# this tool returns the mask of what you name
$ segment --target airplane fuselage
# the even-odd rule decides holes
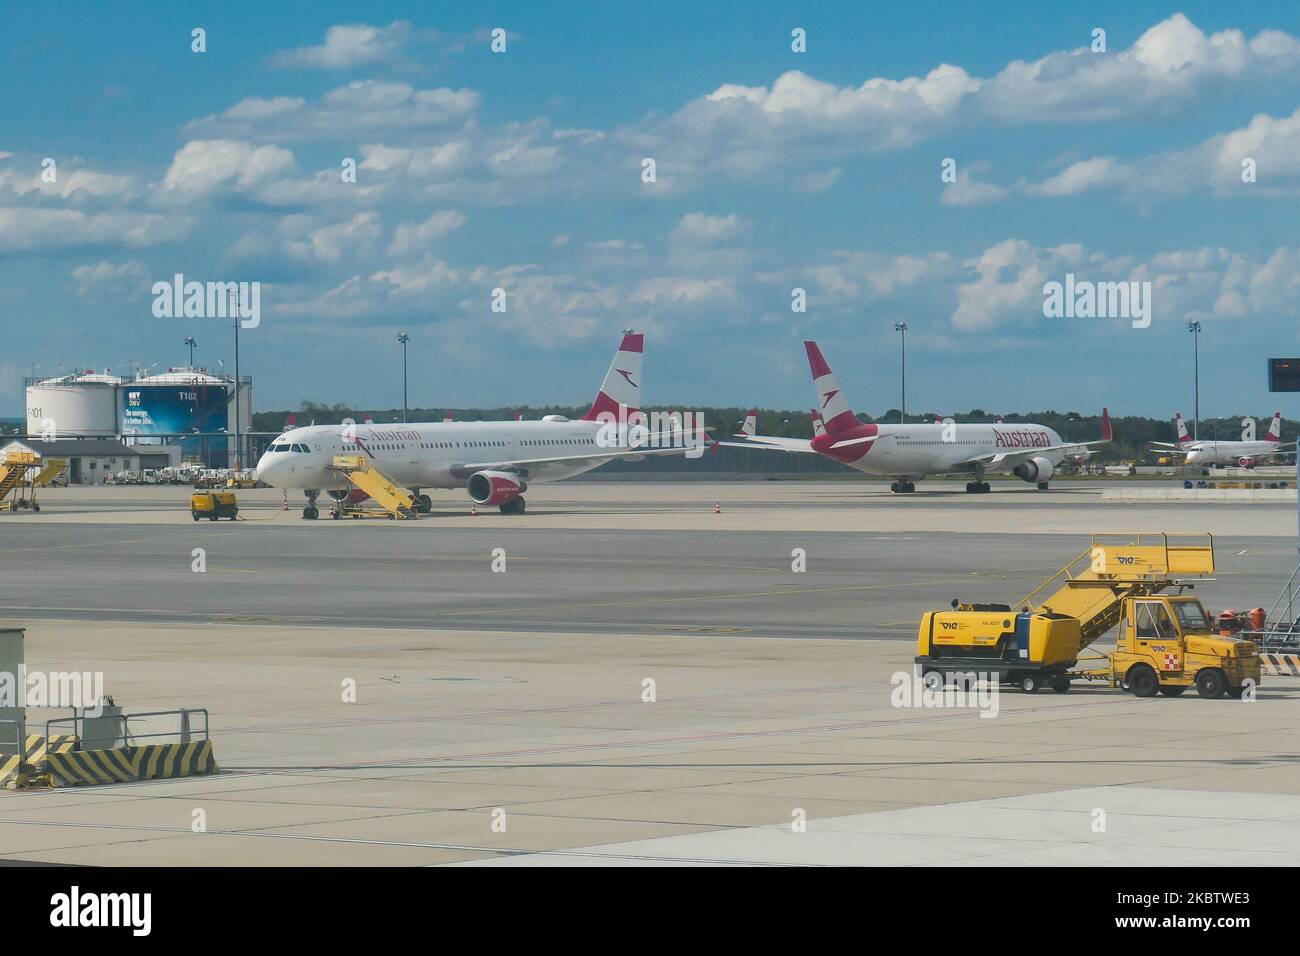
[[[1183,446],[1188,464],[1208,465],[1215,464],[1235,464],[1242,459],[1258,459],[1272,456],[1279,452],[1279,443],[1264,440],[1248,441],[1232,440],[1234,441],[1196,441]]]
[[[366,455],[382,473],[409,488],[464,488],[470,475],[494,462],[577,456],[588,450],[596,455],[618,447],[599,443],[600,422],[572,420],[566,421],[411,423],[307,426],[293,429],[278,437],[258,462],[257,477],[272,486],[290,489],[342,490],[348,483],[329,468],[336,455]],[[605,459],[552,462],[509,468],[530,483],[562,480],[597,468]]]
[[[933,424],[877,425],[877,438],[858,446],[847,446],[842,453],[830,456],[866,473],[891,476],[919,476],[950,473],[975,473],[980,469],[967,463],[971,459],[992,455],[1032,453],[1035,448],[1048,448],[1064,444],[1059,435],[1052,429],[1036,424],[1001,424]],[[1041,454],[1055,467],[1066,457],[1066,452],[1058,448]],[[1007,468],[989,464],[984,470],[991,472],[1010,472],[1017,462],[1012,462]],[[814,442],[827,444],[825,437]]]

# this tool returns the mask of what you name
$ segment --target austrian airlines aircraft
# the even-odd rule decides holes
[[[417,423],[384,425],[325,425],[291,429],[275,440],[257,464],[256,477],[275,487],[303,489],[308,501],[302,517],[317,519],[316,499],[322,489],[339,502],[350,496],[349,483],[330,468],[334,455],[366,455],[386,477],[407,487],[416,497],[416,510],[427,513],[433,505],[424,488],[465,488],[476,505],[497,506],[504,513],[522,513],[526,509],[523,494],[530,484],[568,479],[616,459],[636,460],[652,454],[692,454],[696,447],[687,436],[645,432],[629,445],[628,419],[640,409],[643,333],[626,333],[590,410],[578,421],[551,414],[538,421]]]
[[[741,434],[741,441],[722,443],[738,447],[756,447],[779,451],[820,454],[867,473],[892,476],[891,492],[909,493],[915,490],[914,481],[933,474],[964,473],[975,477],[966,487],[967,493],[989,492],[986,473],[1010,473],[1045,490],[1061,460],[1111,440],[1112,435],[1108,411],[1103,409],[1103,438],[1083,443],[1064,443],[1054,430],[1037,424],[960,424],[949,422],[930,424],[863,424],[856,418],[815,341],[804,342],[820,406],[821,428],[811,440]]]
[[[1194,441],[1189,433],[1180,413],[1176,415],[1177,443],[1149,442],[1152,447],[1167,452],[1185,456],[1187,465],[1233,464],[1251,468],[1258,459],[1272,456],[1279,453],[1282,449],[1294,447],[1297,442],[1281,443],[1281,411],[1276,411],[1264,440],[1250,441]]]

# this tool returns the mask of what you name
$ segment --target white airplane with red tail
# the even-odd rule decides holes
[[[591,470],[611,460],[637,460],[655,454],[702,455],[706,441],[701,429],[684,433],[680,426],[635,430],[641,399],[644,334],[628,332],[623,339],[590,410],[578,421],[551,414],[538,421],[448,421],[423,423],[316,425],[288,430],[273,442],[256,467],[257,478],[275,487],[302,489],[308,500],[303,517],[318,518],[316,499],[322,489],[337,501],[356,500],[346,481],[330,467],[336,455],[363,455],[371,459],[372,466],[413,492],[417,511],[428,512],[433,504],[422,488],[465,488],[475,505],[496,506],[505,514],[525,511],[524,493],[531,484],[562,480]]]
[[[1038,424],[964,423],[945,421],[929,424],[865,424],[858,420],[815,341],[804,342],[820,407],[813,412],[822,420],[814,419],[815,436],[810,440],[741,433],[736,441],[722,444],[796,453],[820,454],[866,473],[892,476],[891,492],[913,493],[916,480],[937,474],[968,474],[974,478],[965,488],[970,493],[989,492],[986,473],[1008,473],[1045,490],[1061,461],[1113,440],[1108,410],[1102,409],[1102,439],[1085,442],[1065,443],[1054,430]]]
[[[1282,451],[1296,446],[1296,441],[1281,443],[1281,412],[1276,410],[1268,431],[1263,440],[1193,440],[1180,413],[1176,414],[1175,422],[1177,435],[1177,443],[1149,442],[1150,447],[1165,453],[1185,456],[1186,464],[1206,466],[1217,464],[1236,465],[1251,469],[1260,459],[1272,457]]]

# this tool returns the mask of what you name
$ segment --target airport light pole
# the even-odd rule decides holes
[[[195,338],[191,336],[187,336],[184,340],[184,344],[189,347],[189,368],[192,369],[194,368],[193,358],[194,350],[197,344]]]
[[[404,330],[398,333],[397,339],[402,347],[403,373],[403,411],[402,422],[406,424],[408,415],[407,380],[407,344],[409,340],[409,336]]]
[[[1199,436],[1199,338],[1202,328],[1200,321],[1188,321],[1187,326],[1188,332],[1192,334],[1194,342],[1194,418],[1193,439],[1197,440]]]
[[[242,462],[240,388],[240,369],[239,346],[240,309],[239,289],[237,285],[235,291],[234,328],[235,394],[235,471],[239,470]]]
[[[894,326],[895,331],[900,333],[901,359],[901,395],[900,424],[905,423],[906,409],[906,352],[905,343],[908,327],[905,322],[896,322]]]

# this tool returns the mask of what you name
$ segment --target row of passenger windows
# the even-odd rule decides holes
[[[384,451],[400,451],[412,447],[427,449],[456,448],[468,447],[473,448],[504,448],[509,444],[504,441],[469,441],[467,442],[435,442],[366,444],[370,449]],[[575,437],[577,438],[522,440],[518,443],[525,446],[562,446],[595,445],[595,439],[588,437]]]
[[[509,444],[504,441],[469,441],[463,442],[377,443],[365,446],[376,451],[401,451],[413,447],[426,449],[475,448],[504,448]],[[525,446],[589,446],[597,444],[593,437],[564,438],[523,440],[518,443]],[[309,452],[308,446],[304,444],[277,443],[269,447],[268,452]],[[351,446],[333,446],[334,451],[348,451]]]

